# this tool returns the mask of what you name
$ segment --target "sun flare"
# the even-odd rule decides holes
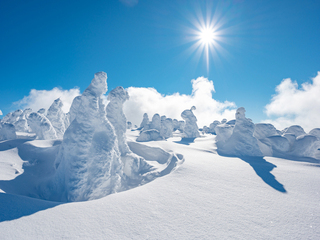
[[[209,74],[209,68],[213,67],[213,65],[218,66],[221,62],[221,58],[226,56],[228,53],[224,46],[229,41],[228,37],[229,33],[237,28],[232,24],[230,23],[224,10],[220,5],[214,5],[213,3],[209,3],[205,11],[200,8],[196,8],[195,13],[189,15],[189,21],[190,25],[186,28],[187,30],[186,43],[192,43],[187,50],[188,54],[193,55],[195,60],[199,63],[201,58],[204,58],[206,63],[207,71]]]
[[[209,27],[204,27],[204,28],[200,30],[199,35],[199,37],[202,42],[202,43],[207,44],[212,44],[214,41],[215,37],[215,33],[213,29]]]

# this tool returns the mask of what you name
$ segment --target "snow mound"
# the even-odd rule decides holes
[[[183,131],[183,138],[190,138],[188,139],[195,138],[200,137],[200,136],[197,123],[197,119],[195,115],[193,114],[193,110],[196,110],[196,107],[194,106],[189,110],[185,110],[181,113],[181,117],[185,120],[185,125]]]
[[[219,153],[223,155],[240,156],[263,156],[259,146],[257,139],[253,135],[255,126],[250,119],[245,118],[245,110],[242,106],[236,110],[236,122],[232,134],[229,138],[224,137],[225,141],[218,140],[221,138],[218,138],[217,145],[217,149]]]
[[[136,141],[141,142],[154,141],[163,140],[163,137],[161,136],[159,131],[155,129],[149,129],[151,130],[146,130],[140,133],[139,137],[136,140]]]

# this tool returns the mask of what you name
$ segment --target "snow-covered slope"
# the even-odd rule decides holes
[[[311,158],[297,159],[293,160],[270,157],[238,158],[220,156],[216,153],[215,136],[207,135],[198,138],[193,142],[181,141],[181,137],[174,137],[164,141],[147,142],[142,144],[134,142],[139,132],[127,130],[129,145],[134,145],[135,150],[153,154],[149,147],[159,147],[168,152],[173,151],[183,155],[186,161],[173,172],[142,186],[91,201],[70,203],[56,203],[8,193],[0,193],[0,239],[320,239],[320,174],[319,161]],[[53,161],[52,156],[60,142],[56,140],[29,141],[17,139],[9,141],[0,142],[0,189],[5,192],[10,192],[15,187],[17,192],[28,186],[34,177],[28,170],[28,166],[40,164],[34,174],[42,175],[47,173],[40,171],[46,168],[43,160],[49,157],[49,161]],[[32,154],[26,155],[27,148],[32,150]]]

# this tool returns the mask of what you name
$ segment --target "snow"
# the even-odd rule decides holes
[[[68,114],[63,114],[58,98],[48,110],[47,115],[51,122],[44,116],[45,110],[34,112],[18,110],[8,114],[1,120],[0,137],[12,140],[0,140],[0,239],[320,239],[320,193],[319,188],[320,174],[320,128],[313,129],[307,135],[298,124],[285,129],[281,132],[269,124],[255,124],[245,116],[245,108],[238,108],[235,120],[214,121],[209,128],[205,126],[200,137],[193,107],[181,113],[186,122],[180,121],[155,114],[149,123],[146,113],[142,120],[143,130],[127,129],[128,122],[123,112],[123,103],[130,98],[127,91],[121,87],[114,88],[108,95],[109,104],[105,107],[103,99],[107,89],[107,73],[98,72],[82,95],[75,98]],[[30,126],[22,124],[24,118],[37,135],[37,139],[23,127],[16,133],[14,123],[21,121],[20,126]],[[59,132],[63,139],[56,139],[55,132]]]
[[[156,147],[161,150],[183,153],[186,162],[170,174],[142,186],[92,201],[61,204],[8,193],[0,193],[0,230],[2,239],[125,239],[319,239],[320,231],[318,227],[320,223],[319,189],[320,173],[319,162],[311,162],[303,160],[295,161],[279,158],[269,157],[248,159],[248,158],[225,157],[216,155],[215,135],[204,135],[188,145],[180,144],[177,136],[164,141],[147,142],[143,145],[132,144],[144,153],[150,153],[154,151],[145,151],[149,147]],[[1,166],[4,154],[11,154],[10,159],[5,157],[10,164],[21,159],[15,147],[5,150],[1,148]],[[127,131],[128,139],[138,135],[138,131]],[[1,172],[0,189],[7,182]],[[45,145],[49,146],[51,142],[47,141]],[[1,147],[8,142],[1,142]]]

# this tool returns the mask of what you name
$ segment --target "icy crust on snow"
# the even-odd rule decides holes
[[[54,190],[46,197],[51,200],[66,201],[83,201],[102,197],[114,192],[119,188],[121,183],[122,167],[117,138],[113,128],[106,117],[105,107],[100,96],[107,91],[107,82],[106,84],[107,75],[103,71],[95,74],[94,78],[91,83],[81,96],[79,106],[74,119],[65,133],[56,162],[57,171],[53,179],[49,184],[48,189]]]
[[[181,113],[181,117],[185,120],[185,125],[183,131],[183,138],[196,138],[200,136],[197,123],[197,119],[195,115],[193,114],[193,110],[196,110],[196,107],[194,106],[189,110],[185,110]]]
[[[32,112],[27,119],[27,122],[30,127],[32,132],[36,133],[37,139],[41,140],[45,140],[56,139],[57,137],[56,132],[48,118],[44,116],[44,115],[37,112]]]
[[[66,115],[62,110],[63,104],[59,97],[58,99],[56,99],[48,109],[46,117],[48,118],[56,132],[57,138],[63,138],[63,135],[67,127],[66,124],[68,122],[66,119]]]
[[[223,155],[242,156],[263,156],[263,155],[259,147],[257,139],[253,135],[255,126],[253,122],[245,117],[245,110],[242,106],[236,110],[236,121],[231,135],[229,138],[218,132],[216,137],[218,138],[217,143],[218,152]]]

